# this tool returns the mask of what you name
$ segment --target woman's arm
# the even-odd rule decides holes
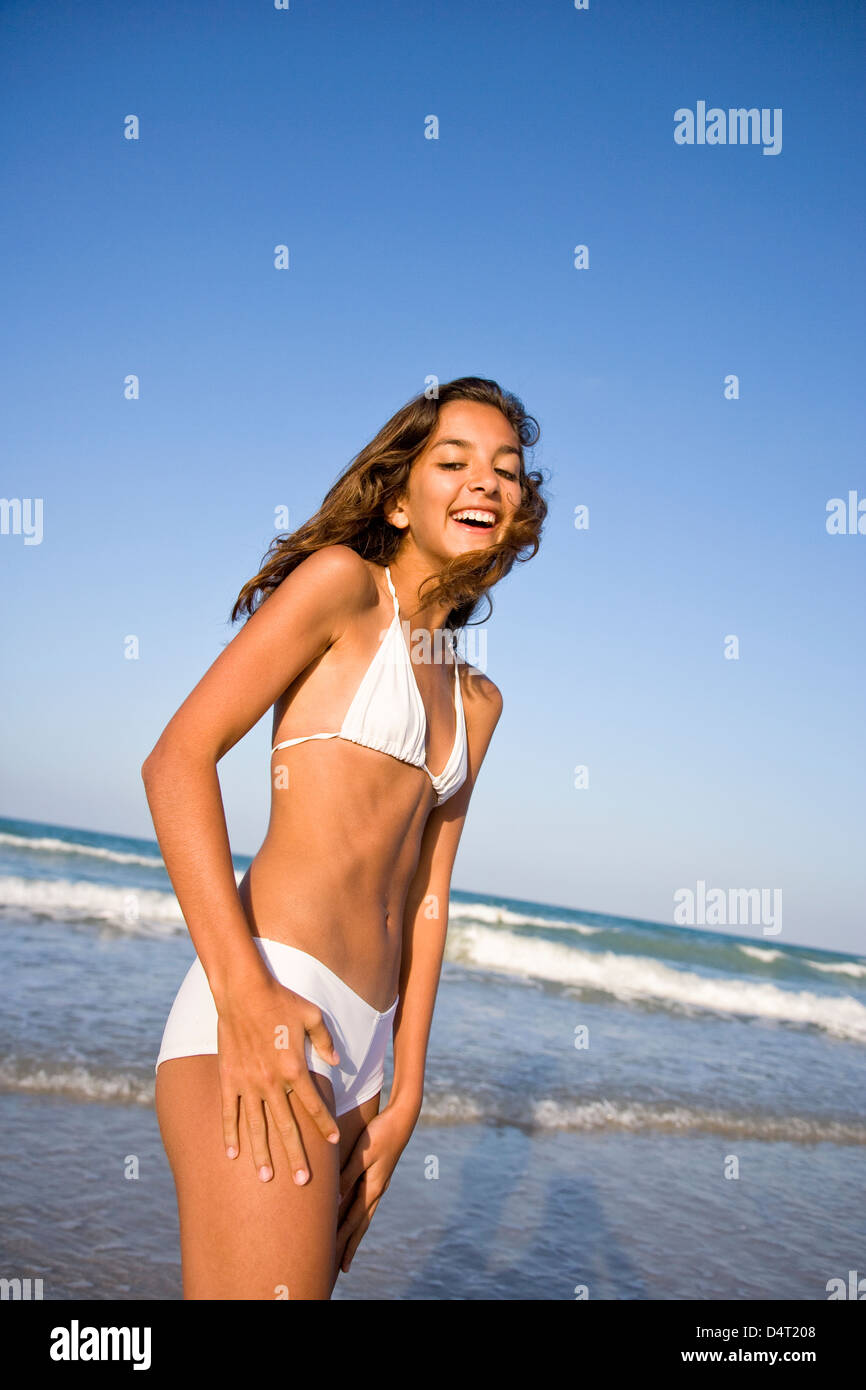
[[[235,879],[216,764],[252,728],[310,662],[330,646],[358,608],[360,557],[341,545],[322,549],[304,560],[245,623],[170,720],[141,769],[160,849],[189,931],[216,1000],[233,984],[247,975],[258,976],[265,972],[240,900]]]
[[[147,797],[164,862],[220,1015],[221,1036],[231,1033],[231,1076],[222,1076],[226,1095],[241,1074],[247,1054],[270,1065],[276,1051],[250,1017],[289,1007],[303,1058],[303,1025],[289,990],[279,993],[255,945],[236,885],[216,764],[250,730],[311,661],[327,649],[370,598],[369,576],[361,558],[347,547],[336,545],[314,552],[291,573],[244,624],[171,719],[141,769]],[[327,1136],[335,1128],[305,1067],[294,1089]],[[307,1029],[320,1052],[334,1050],[325,1025],[307,1010],[314,1023]],[[255,1115],[254,1156],[266,1167],[261,1141],[263,1114]],[[281,1117],[295,1153],[299,1153],[283,1088]],[[227,1145],[234,1149],[237,1131],[226,1119]],[[274,1075],[272,1094],[277,1104],[280,1077]]]
[[[388,1102],[361,1132],[341,1171],[336,1260],[345,1274],[416,1125],[422,1106],[427,1047],[446,940],[451,875],[474,783],[502,710],[502,697],[493,682],[473,670],[470,699],[463,684],[468,750],[467,780],[456,794],[430,813],[423,834],[418,864],[409,888],[403,916],[403,934],[399,994],[393,1034],[394,1071]]]
[[[451,874],[475,781],[502,710],[502,696],[492,680],[472,673],[472,700],[465,700],[468,750],[468,775],[465,783],[455,795],[431,812],[423,835],[418,864],[408,891],[403,920],[403,940],[399,990],[400,1002],[395,1017],[393,1036],[393,1078],[387,1107],[402,1113],[412,1129],[420,1113],[423,1097],[427,1048],[446,941]]]

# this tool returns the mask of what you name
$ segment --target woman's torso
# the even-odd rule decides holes
[[[266,838],[240,885],[240,897],[254,934],[297,947],[318,958],[373,1007],[384,1012],[398,993],[404,904],[418,860],[423,830],[437,798],[427,771],[382,752],[339,738],[313,739],[271,755],[271,813]],[[383,567],[365,560],[377,592],[360,617],[292,683],[274,706],[274,742],[338,729],[395,614]],[[444,768],[454,746],[456,723],[454,670],[450,662],[412,663],[427,718],[426,764],[436,775]]]

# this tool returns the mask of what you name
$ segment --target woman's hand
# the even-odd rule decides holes
[[[320,1057],[328,1063],[340,1063],[329,1031],[324,1022],[321,1009],[268,975],[221,1000],[218,1009],[218,1045],[224,1141],[228,1158],[238,1157],[238,1100],[240,1096],[246,1119],[253,1160],[262,1181],[269,1181],[273,1174],[264,1107],[266,1103],[286,1150],[297,1184],[306,1183],[309,1173],[301,1137],[286,1093],[291,1090],[330,1142],[339,1143],[339,1129],[313,1081],[305,1056],[305,1038],[308,1033]]]
[[[341,1172],[336,1249],[338,1266],[347,1274],[356,1250],[389,1183],[396,1165],[414,1130],[417,1116],[387,1106],[372,1118],[360,1134]]]

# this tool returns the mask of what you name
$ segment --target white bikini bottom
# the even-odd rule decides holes
[[[308,1069],[329,1079],[334,1087],[336,1117],[375,1095],[383,1088],[384,1059],[399,998],[382,1014],[346,985],[342,979],[312,955],[282,942],[252,937],[272,974],[286,987],[319,1006],[340,1060],[339,1065],[324,1061],[315,1050],[309,1035],[305,1035],[305,1053]],[[155,1070],[166,1060],[193,1055],[217,1054],[217,1010],[203,966],[197,955],[178,991],[166,1022]]]

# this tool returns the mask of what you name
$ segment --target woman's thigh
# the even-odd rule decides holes
[[[344,1113],[338,1120],[340,1131],[339,1160],[341,1171],[348,1160],[363,1130],[374,1116],[379,1112],[381,1093],[377,1093],[373,1097],[363,1102],[357,1107]],[[359,1191],[357,1178],[354,1185],[344,1196],[339,1208],[338,1225],[351,1209]],[[335,1262],[334,1285],[341,1271]]]
[[[335,1248],[341,1156],[358,1121],[360,1109],[368,1109],[372,1102],[339,1118],[341,1145],[330,1144],[301,1104],[292,1095],[288,1097],[304,1146],[311,1178],[301,1187],[294,1182],[283,1143],[266,1108],[268,1141],[274,1175],[268,1183],[257,1177],[243,1113],[239,1125],[239,1156],[231,1160],[226,1157],[222,1130],[218,1059],[215,1054],[169,1059],[157,1069],[156,1108],[161,1134],[175,1180],[180,1229],[184,1295],[185,1299],[329,1299],[336,1277]],[[334,1099],[331,1081],[315,1073],[310,1074],[333,1115]]]

